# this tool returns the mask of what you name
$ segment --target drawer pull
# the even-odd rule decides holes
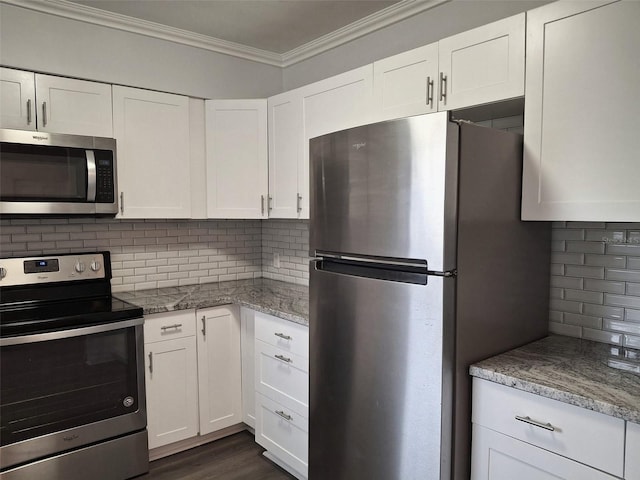
[[[280,411],[276,410],[275,413],[285,419],[289,421],[290,421],[294,418],[293,417],[287,414],[282,411]]]
[[[275,357],[276,358],[280,360],[288,363],[292,363],[292,362],[291,358],[285,357],[282,355],[276,354]]]
[[[528,416],[523,417],[521,416],[515,416],[516,421],[517,420],[549,431],[555,431],[555,427],[553,426],[549,423],[544,423],[533,420]]]
[[[162,326],[161,329],[163,331],[165,331],[169,329],[178,329],[182,327],[182,324],[172,324],[174,325]]]
[[[288,340],[292,340],[292,337],[283,333],[274,333],[274,335],[283,339]]]

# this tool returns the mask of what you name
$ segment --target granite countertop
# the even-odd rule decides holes
[[[269,279],[256,279],[232,281],[196,285],[114,293],[115,297],[141,307],[145,315],[149,314],[181,310],[211,307],[227,304],[236,304],[279,317],[299,324],[308,325],[309,295],[308,287]]]
[[[631,349],[570,337],[554,335],[475,364],[470,367],[470,374],[473,376],[616,417],[635,423],[640,423],[640,350]]]

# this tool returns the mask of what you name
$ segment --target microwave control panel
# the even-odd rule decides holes
[[[102,150],[95,150],[94,153],[96,161],[96,197],[95,201],[98,203],[114,203],[115,181],[115,176],[113,156],[113,152]]]

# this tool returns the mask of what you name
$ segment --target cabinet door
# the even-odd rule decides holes
[[[199,331],[198,338],[198,372],[200,424],[200,434],[204,435],[223,428],[242,422],[241,374],[240,329],[240,320],[237,307],[233,306],[226,306],[196,311],[197,315]]]
[[[35,108],[36,110],[35,97],[34,73],[0,67],[0,128],[4,128],[28,130],[36,130],[36,125]]]
[[[242,396],[243,416],[242,420],[251,427],[255,429],[255,394],[254,355],[255,319],[253,311],[245,308],[241,308],[241,342],[242,364]]]
[[[524,95],[525,41],[525,13],[494,22],[438,41],[440,70],[438,106],[438,110],[449,110],[507,99]]]
[[[302,142],[303,170],[299,172],[299,181],[301,200],[301,209],[300,218],[309,218],[309,139],[324,134],[372,122],[372,101],[373,65],[365,66],[301,88],[303,116],[303,129]]]
[[[626,427],[626,444],[625,465],[624,476],[625,480],[640,480],[640,424],[638,424],[627,422]]]
[[[625,1],[603,5],[599,2],[557,2],[528,12],[527,29],[527,87],[525,103],[522,219],[527,220],[615,221],[628,222],[640,221],[640,192],[638,188],[640,139],[637,122],[640,111],[640,69],[638,65],[640,2]]]
[[[571,460],[486,428],[473,424],[473,431],[471,480],[568,480],[612,480],[616,478]]]
[[[412,50],[373,63],[373,104],[374,110],[373,117],[375,121],[380,121],[437,111],[437,103],[436,90],[438,71],[438,43],[428,45]]]
[[[266,218],[267,212],[268,169],[267,150],[267,101],[263,99],[255,100],[214,100],[206,101],[207,196],[207,213],[209,218]]]
[[[198,403],[196,338],[192,336],[182,338],[145,344],[145,356],[146,366],[145,373],[149,442],[149,448],[154,448],[198,435]]]
[[[120,218],[189,218],[191,213],[189,111],[188,97],[119,86],[113,86],[113,97],[114,133],[117,141],[118,157],[118,182],[120,193]]]
[[[56,133],[105,137],[113,137],[112,106],[112,85],[47,75],[36,74],[35,78],[38,115],[38,130]]]
[[[269,161],[269,218],[298,218],[301,207],[298,197],[301,193],[299,187],[299,182],[304,185],[302,158],[302,99],[297,90],[268,98]]]

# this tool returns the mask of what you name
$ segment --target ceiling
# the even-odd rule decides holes
[[[72,0],[73,3],[139,19],[274,53],[280,55],[288,52],[400,2],[399,1],[335,0]]]

